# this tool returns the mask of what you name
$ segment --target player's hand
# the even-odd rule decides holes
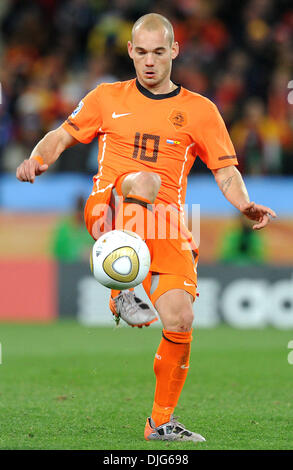
[[[40,164],[35,158],[31,158],[23,161],[18,167],[16,171],[16,176],[19,181],[26,182],[34,183],[35,177],[40,175],[45,172],[48,168],[48,164]]]
[[[255,231],[261,229],[269,223],[271,218],[276,218],[277,216],[275,212],[271,209],[265,206],[257,204],[253,202],[248,203],[244,204],[240,207],[240,211],[249,219],[258,222],[252,227]]]

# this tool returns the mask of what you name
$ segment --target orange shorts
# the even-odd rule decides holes
[[[196,297],[196,284],[192,283],[183,276],[161,273],[156,273],[149,271],[148,275],[142,283],[145,291],[154,306],[159,297],[166,292],[173,289],[181,289],[187,292],[192,296],[194,301]]]
[[[159,296],[171,289],[182,289],[190,293],[194,299],[196,295],[198,250],[194,245],[190,232],[183,226],[183,232],[181,229],[175,238],[169,237],[151,239],[147,238],[145,240],[151,255],[151,264],[150,271],[143,283],[144,289],[151,300],[153,304]],[[122,202],[122,195],[121,186],[123,181],[127,174],[118,177],[114,184],[99,183],[99,188],[94,184],[93,191],[87,201],[85,208],[85,220],[87,228],[92,237],[97,240],[102,233],[115,229],[115,218]],[[179,220],[180,216],[178,209],[172,208],[171,219],[167,221],[169,225]],[[155,212],[155,219],[159,224],[162,216],[162,211]]]

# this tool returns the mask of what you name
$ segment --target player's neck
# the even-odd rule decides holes
[[[149,84],[141,83],[138,78],[140,85],[149,91],[154,94],[166,94],[170,93],[175,90],[175,89],[179,86],[175,84],[170,80],[169,80],[165,83],[161,83],[156,86],[157,85],[151,86],[147,85]]]

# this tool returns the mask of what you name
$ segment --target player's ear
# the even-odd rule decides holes
[[[127,45],[128,51],[128,53],[131,59],[133,59],[133,46],[131,42],[132,41],[128,41]]]
[[[177,41],[175,42],[173,42],[172,46],[172,50],[171,55],[172,59],[174,59],[178,56],[179,52],[179,45]]]

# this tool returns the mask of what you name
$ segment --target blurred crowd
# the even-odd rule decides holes
[[[134,70],[127,53],[126,45],[131,36],[132,23],[140,16],[151,11],[165,15],[173,23],[176,39],[180,45],[180,54],[173,65],[173,81],[212,99],[218,106],[228,127],[239,158],[240,170],[246,175],[293,174],[293,106],[288,99],[292,79],[293,49],[293,11],[288,0],[250,0],[239,2],[226,0],[79,0],[0,0],[0,77],[2,101],[0,105],[0,171],[14,172],[18,164],[30,155],[31,150],[44,134],[60,125],[73,110],[81,98],[99,83],[134,78]],[[54,171],[86,171],[93,174],[96,170],[97,143],[93,142],[90,146],[79,145],[66,151],[54,166]],[[200,162],[194,166],[194,172],[207,171]]]

